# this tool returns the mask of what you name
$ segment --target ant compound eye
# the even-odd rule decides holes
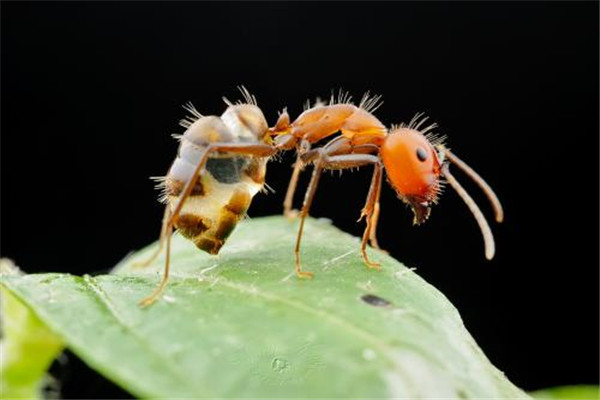
[[[427,158],[427,152],[422,147],[418,147],[416,151],[417,158],[422,162],[424,162]]]

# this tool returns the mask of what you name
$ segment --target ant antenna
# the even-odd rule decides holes
[[[493,235],[487,222],[481,211],[475,202],[449,171],[448,164],[445,164],[442,168],[442,172],[447,181],[462,199],[471,211],[479,226],[484,239],[485,251],[485,255],[488,260],[490,260],[494,257],[495,249],[495,245]]]
[[[492,205],[495,215],[496,222],[501,223],[504,218],[504,213],[503,208],[497,196],[493,190],[482,177],[463,161],[448,149],[443,146],[440,146],[448,159],[472,179],[482,190]]]

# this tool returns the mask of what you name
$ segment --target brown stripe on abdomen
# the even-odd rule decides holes
[[[224,241],[212,239],[207,237],[202,236],[194,239],[194,244],[200,249],[207,252],[212,255],[218,254],[220,250],[224,243]]]
[[[241,217],[241,216],[230,214],[232,213],[222,213],[220,218],[219,223],[214,235],[217,240],[224,241],[228,238],[235,228]]]
[[[233,214],[242,216],[248,209],[251,203],[252,197],[248,191],[243,189],[237,188],[234,192],[229,201],[224,207],[224,209]]]
[[[170,196],[179,196],[183,190],[185,185],[184,182],[178,180],[167,178],[165,182],[166,194]],[[204,186],[202,183],[202,177],[199,177],[190,194],[190,196],[204,196],[206,193]]]
[[[229,202],[224,207],[220,215],[218,225],[214,235],[216,239],[224,242],[230,235],[233,231],[238,222],[242,219],[249,207],[252,199],[252,197],[247,190],[236,189]]]
[[[194,212],[188,212],[181,214],[176,221],[175,226],[183,236],[191,239],[198,248],[209,253],[214,255],[219,253],[226,240],[234,230],[237,224],[244,216],[251,203],[252,197],[245,185],[241,187],[236,187],[233,191],[226,204],[211,211],[207,210],[203,210],[201,206]],[[213,215],[214,211],[218,215]]]
[[[210,224],[206,221],[200,216],[192,214],[186,213],[179,216],[176,221],[175,226],[181,234],[185,237],[193,239],[200,235],[206,231],[210,228]]]

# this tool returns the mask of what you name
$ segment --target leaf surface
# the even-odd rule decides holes
[[[192,243],[178,236],[173,237],[171,281],[162,299],[147,309],[138,308],[137,302],[150,293],[158,282],[164,260],[161,256],[149,268],[137,269],[132,264],[144,258],[155,248],[150,246],[122,262],[111,275],[82,277],[60,274],[43,274],[18,277],[3,275],[0,282],[27,305],[85,362],[136,396],[145,397],[335,397],[372,398],[406,397],[411,398],[443,397],[454,398],[520,398],[528,396],[507,380],[488,360],[464,327],[457,311],[442,294],[410,270],[382,252],[371,251],[374,260],[382,264],[382,271],[367,270],[360,257],[359,240],[340,231],[324,221],[308,220],[302,250],[304,268],[317,274],[312,280],[300,280],[293,273],[293,248],[297,224],[280,217],[258,218],[240,224],[219,255],[214,257],[197,250]]]
[[[0,344],[0,399],[34,399],[43,398],[43,389],[49,381],[46,372],[52,362],[62,349],[63,345],[59,338],[51,331],[18,299],[10,292],[0,287],[0,310],[2,334]],[[17,275],[21,272],[8,260],[0,260],[0,275]]]
[[[530,393],[531,396],[537,399],[549,399],[572,400],[596,400],[600,399],[600,389],[598,386],[588,385],[574,385],[570,386],[563,386],[550,388],[537,391]]]

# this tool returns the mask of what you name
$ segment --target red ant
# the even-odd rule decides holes
[[[490,228],[482,213],[474,201],[449,171],[449,163],[455,164],[480,186],[492,204],[497,222],[503,222],[503,210],[498,198],[490,187],[476,172],[444,146],[441,139],[430,132],[438,125],[434,124],[422,127],[428,119],[421,114],[416,115],[409,123],[393,126],[389,132],[385,127],[372,113],[379,105],[379,96],[372,97],[364,96],[359,106],[353,105],[345,94],[336,103],[333,98],[328,105],[318,103],[312,108],[305,110],[292,124],[286,111],[282,113],[271,133],[278,136],[274,141],[284,148],[296,147],[298,155],[284,203],[284,214],[292,217],[291,205],[300,172],[306,164],[313,164],[314,168],[300,214],[300,224],[295,247],[295,272],[300,277],[311,277],[313,273],[302,270],[300,259],[300,246],[305,222],[323,170],[340,170],[370,165],[374,167],[372,179],[366,202],[359,219],[366,218],[366,225],[361,244],[361,251],[367,267],[379,269],[380,265],[369,260],[366,250],[367,242],[378,249],[375,232],[379,215],[379,202],[384,168],[388,180],[400,199],[412,207],[414,215],[414,224],[422,224],[429,217],[432,205],[436,204],[443,184],[443,179],[450,184],[464,201],[474,216],[481,230],[484,241],[486,259],[492,259],[495,252],[494,239]],[[337,133],[341,133],[322,147],[311,149],[311,145]]]

